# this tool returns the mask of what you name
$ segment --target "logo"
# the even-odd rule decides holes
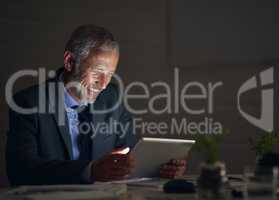
[[[249,122],[255,126],[269,132],[274,130],[274,118],[273,114],[274,106],[273,101],[274,91],[272,87],[274,82],[273,77],[274,71],[273,67],[270,68],[264,71],[260,72],[259,76],[259,80],[257,82],[256,76],[254,76],[249,79],[242,84],[238,91],[237,96],[237,107],[241,115]],[[252,90],[253,89],[258,89],[256,88],[260,88],[261,94],[261,113],[260,118],[257,118],[243,111],[240,104],[240,96],[248,91]]]

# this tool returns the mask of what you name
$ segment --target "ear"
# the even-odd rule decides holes
[[[64,68],[67,72],[71,72],[73,68],[74,64],[74,60],[73,55],[70,51],[65,51],[64,54]]]

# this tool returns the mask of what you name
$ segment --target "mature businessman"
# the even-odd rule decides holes
[[[28,113],[24,113],[14,108],[10,107],[10,125],[8,136],[6,153],[8,177],[12,185],[33,184],[68,184],[91,183],[95,181],[107,181],[127,178],[133,169],[135,162],[134,158],[129,154],[122,154],[121,150],[127,147],[132,148],[137,143],[137,138],[133,128],[132,117],[120,100],[119,89],[117,85],[110,83],[112,77],[116,70],[119,57],[119,48],[111,33],[104,28],[93,25],[84,25],[77,28],[72,34],[66,45],[64,53],[64,64],[62,68],[58,69],[54,78],[49,79],[44,83],[30,87],[18,93],[14,97],[15,104],[22,109],[32,109],[44,105],[44,110],[40,108]],[[184,173],[186,161],[182,160],[172,160],[161,167],[160,176],[170,178],[179,176]],[[80,125],[91,124],[96,127],[100,124],[108,124],[112,122],[118,124],[118,130],[99,130],[91,127],[85,131]],[[126,128],[119,128],[125,126]]]

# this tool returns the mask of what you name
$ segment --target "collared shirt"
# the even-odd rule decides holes
[[[79,135],[78,128],[79,121],[78,118],[78,114],[77,110],[73,109],[73,107],[85,105],[87,104],[81,103],[77,101],[72,97],[64,86],[64,100],[65,108],[68,120],[70,133],[72,145],[73,159],[74,160],[78,160],[79,158],[80,153],[78,147],[78,133]],[[89,183],[93,183],[92,176],[92,171],[93,161],[91,161],[87,167],[84,170],[82,174],[82,178],[85,182]],[[63,79],[63,73],[60,74],[59,79],[61,82]]]
[[[64,86],[64,91],[65,109],[67,114],[71,139],[72,144],[73,160],[77,160],[79,157],[80,153],[78,147],[78,143],[77,138],[79,133],[78,130],[78,126],[79,122],[78,117],[78,112],[72,107],[81,106],[81,104],[74,99],[68,92]],[[83,180],[88,183],[92,183],[94,181],[91,179],[92,173],[92,168],[93,162],[89,162],[91,163],[84,169],[82,176]]]
[[[71,138],[72,145],[73,159],[76,160],[79,158],[80,153],[78,148],[78,144],[77,140],[79,132],[78,127],[79,122],[78,117],[78,112],[72,108],[78,106],[79,106],[79,102],[78,102],[70,95],[66,89],[67,88],[64,88],[64,92],[65,108],[68,120],[69,125],[69,129]]]
[[[80,103],[77,101],[69,94],[67,90],[64,85],[64,101],[66,113],[67,115],[69,128],[71,139],[72,144],[73,160],[77,160],[79,157],[80,153],[78,147],[78,142],[77,140],[79,132],[78,131],[78,126],[79,122],[78,118],[78,114],[77,110],[73,109],[73,107],[85,105],[86,104]],[[85,182],[89,183],[93,183],[92,176],[92,171],[93,161],[91,161],[87,167],[84,170],[82,174],[82,178]],[[62,72],[59,78],[61,82],[63,79],[63,73]]]

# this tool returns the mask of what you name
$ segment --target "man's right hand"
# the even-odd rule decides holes
[[[123,154],[120,152],[124,149],[118,149],[105,156],[99,160],[94,162],[93,161],[92,170],[92,176],[93,180],[98,181],[105,181],[122,180],[128,178],[128,177],[131,173],[135,165],[135,161],[131,154]]]

